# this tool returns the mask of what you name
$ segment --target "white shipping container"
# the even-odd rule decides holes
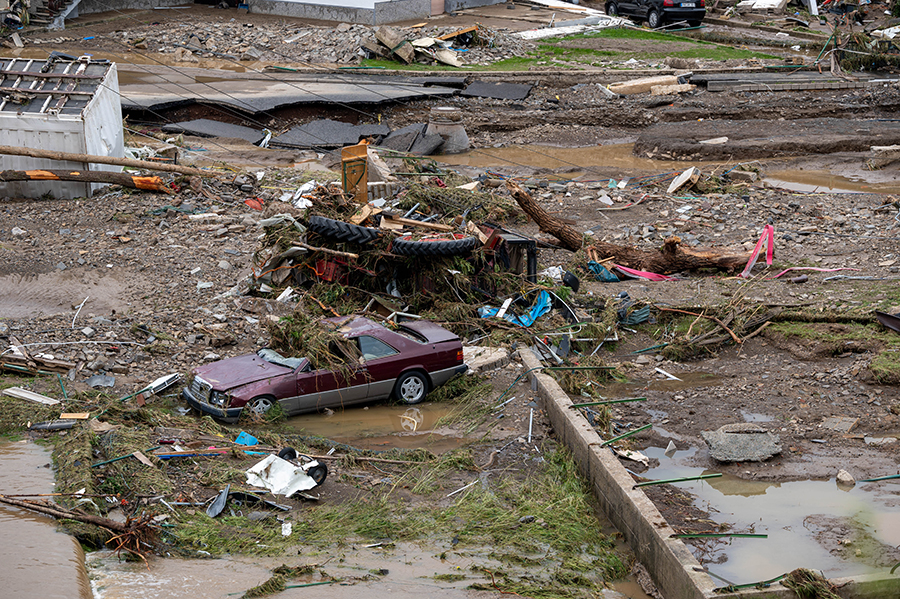
[[[104,156],[124,157],[124,136],[116,64],[105,61],[96,61],[86,57],[73,60],[51,56],[48,60],[0,58],[0,145]],[[35,198],[48,194],[61,200],[90,196],[94,190],[102,188],[106,184],[66,181],[19,181],[0,183],[0,197]],[[77,170],[101,170],[119,172],[123,169],[117,166],[58,161],[19,156],[0,155],[0,170],[70,169]]]

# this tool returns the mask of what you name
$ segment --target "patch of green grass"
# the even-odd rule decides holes
[[[894,348],[880,353],[871,361],[869,368],[877,382],[884,384],[890,384],[895,385],[900,384],[900,349]]]

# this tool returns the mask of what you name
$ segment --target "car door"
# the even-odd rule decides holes
[[[370,335],[360,335],[357,340],[363,360],[370,376],[368,394],[369,399],[382,399],[390,396],[396,380],[406,363],[406,359],[401,355],[400,351],[383,340]]]
[[[622,0],[617,3],[619,14],[625,16],[642,17],[640,10],[642,10],[638,3],[641,0]]]
[[[346,369],[342,372],[336,373],[326,369],[311,369],[307,372],[299,373],[297,379],[297,396],[294,410],[290,414],[297,414],[321,411],[326,408],[333,409],[340,409],[346,406],[365,401],[368,396],[369,376],[364,364],[348,364],[350,376],[346,376]]]

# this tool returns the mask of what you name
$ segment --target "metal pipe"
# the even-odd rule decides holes
[[[648,429],[652,427],[652,424],[648,424],[643,426],[608,440],[601,443],[601,447],[603,447],[613,443],[617,441],[631,436],[637,433]]]
[[[714,473],[712,474],[702,475],[691,477],[687,477],[672,479],[666,479],[653,481],[649,481],[635,484],[633,488],[663,484],[682,482],[698,480],[702,480],[721,477],[722,473]]]

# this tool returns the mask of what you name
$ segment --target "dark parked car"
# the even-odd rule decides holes
[[[404,322],[392,330],[364,317],[349,316],[324,320],[346,339],[355,341],[361,357],[348,366],[349,376],[316,367],[305,357],[285,357],[270,348],[262,349],[255,353],[223,360],[195,368],[189,385],[181,394],[191,407],[229,423],[237,421],[243,409],[248,408],[261,415],[277,403],[288,416],[393,397],[400,402],[412,405],[421,402],[429,391],[443,384],[455,375],[466,371],[460,339],[454,334],[433,323],[421,320]]]
[[[655,29],[663,24],[684,21],[691,27],[696,27],[700,25],[706,13],[705,0],[678,1],[674,0],[608,0],[605,5],[607,15],[614,16],[619,15],[633,18],[637,20],[646,20],[649,27]]]

